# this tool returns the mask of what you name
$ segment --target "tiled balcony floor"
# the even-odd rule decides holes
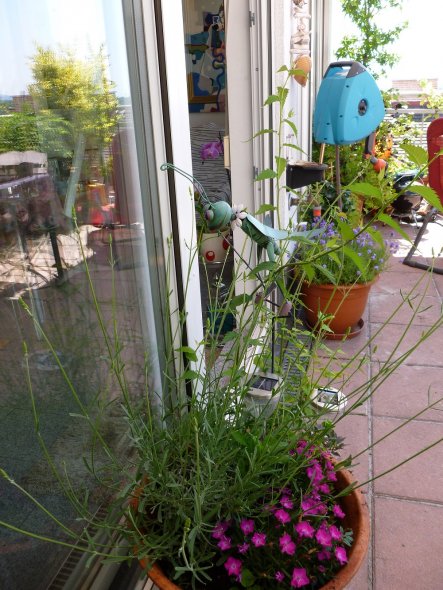
[[[352,582],[348,585],[347,590],[434,590],[443,588],[443,560],[441,556],[443,545],[443,442],[390,473],[366,485],[364,489],[371,516],[371,541],[366,562]],[[354,454],[364,449],[407,420],[414,417],[407,425],[359,457],[353,472],[358,481],[365,481],[387,470],[423,448],[443,438],[443,402],[417,416],[422,409],[443,396],[443,327],[439,327],[435,333],[406,359],[363,406],[338,423],[336,431],[347,439],[344,454]],[[440,317],[443,292],[443,275],[433,274],[403,265],[402,260],[409,248],[403,238],[394,238],[400,242],[400,250],[372,289],[363,331],[356,337],[344,343],[332,342],[327,346],[343,351],[338,356],[343,358],[360,349],[369,360],[368,369],[370,376],[378,371],[380,362],[390,355],[409,322],[411,327],[395,355],[400,354]],[[443,227],[431,222],[421,244],[422,255],[429,256],[440,251],[443,244]],[[412,318],[411,309],[407,303],[394,317],[390,317],[396,306],[419,279],[417,302],[420,296],[424,296],[420,304],[421,311]],[[375,339],[378,346],[368,345],[368,341],[389,317],[389,325]],[[413,239],[416,229],[412,225],[401,224]],[[443,269],[443,259],[437,259],[435,266]],[[388,236],[391,229],[383,228]]]

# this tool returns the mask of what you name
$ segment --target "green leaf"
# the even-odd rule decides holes
[[[421,147],[406,142],[402,144],[401,143],[401,147],[406,153],[412,162],[416,163],[420,167],[426,166],[428,162],[428,152]]]
[[[352,241],[355,237],[352,227],[347,223],[339,219],[338,221],[337,219],[337,226],[341,236],[344,241]]]
[[[268,204],[264,203],[266,204],[261,205],[257,211],[255,212],[255,216],[261,215],[267,212],[277,210],[277,207],[273,205]]]
[[[293,132],[296,138],[298,135],[298,130],[294,122],[291,120],[287,118],[283,119],[283,122],[289,125]]]
[[[178,347],[177,352],[181,352],[185,355],[188,360],[193,361],[197,361],[198,359],[197,355],[195,351],[195,350],[188,346],[183,346],[179,348]]]
[[[252,139],[253,139],[259,136],[266,134],[276,133],[277,132],[273,129],[263,129],[257,132],[257,133],[253,135]]]
[[[288,67],[286,65],[282,65],[277,71],[277,73],[282,73],[280,72],[288,71]]]
[[[275,158],[277,166],[277,177],[280,178],[285,171],[286,170],[286,166],[287,162],[285,158],[277,156]]]
[[[182,374],[182,378],[186,380],[192,380],[200,378],[201,376],[198,372],[191,370],[187,370]]]
[[[385,224],[387,225],[397,232],[404,238],[409,242],[411,242],[410,238],[407,234],[396,221],[394,221],[389,215],[382,213],[377,214],[377,218],[380,222]]]
[[[410,190],[417,193],[423,197],[431,206],[437,208],[441,212],[443,212],[443,207],[440,198],[434,189],[430,187],[419,184],[415,184],[410,187]]]
[[[312,281],[315,276],[315,271],[313,265],[310,263],[305,263],[307,264],[302,264],[302,268],[306,275],[308,282]]]
[[[238,337],[238,333],[234,331],[230,331],[225,334],[223,338],[223,343],[226,343],[234,340]]]
[[[248,294],[243,294],[235,296],[230,300],[229,304],[229,307],[232,309],[250,302],[252,298],[252,296]]]
[[[301,152],[303,152],[302,148],[296,145],[297,144],[289,143],[283,143],[282,145],[286,147],[288,147],[297,150]]]
[[[322,265],[315,263],[312,265],[322,274],[327,278],[328,282],[329,283],[334,284],[337,282],[335,276],[328,270],[330,269],[324,268]]]
[[[276,269],[277,263],[272,261],[263,261],[251,270],[251,275],[256,275],[261,272],[264,271],[272,271]]]
[[[280,87],[280,85],[277,89],[278,98],[281,105],[282,107],[285,103],[289,92],[289,89],[285,87]]]
[[[348,246],[344,245],[346,246],[343,246],[343,251],[346,256],[352,260],[357,267],[361,272],[363,274],[364,274],[366,269],[363,261],[359,255],[353,250]]]
[[[270,169],[264,169],[263,171],[259,173],[255,179],[255,181],[259,181],[268,179],[272,179],[277,177],[277,173],[274,170]]]
[[[242,570],[241,579],[241,583],[244,588],[249,588],[254,585],[255,581],[255,577],[250,570],[249,570],[245,568]]]
[[[381,199],[383,195],[381,189],[369,183],[352,183],[345,188],[350,190],[351,192],[365,196],[370,196],[375,197]]]
[[[279,102],[279,96],[272,94],[265,100],[264,105],[264,106],[269,105],[276,102]]]

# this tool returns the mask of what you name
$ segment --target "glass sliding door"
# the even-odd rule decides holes
[[[74,521],[74,512],[43,454],[39,437],[58,468],[69,473],[72,492],[87,500],[91,514],[106,502],[96,477],[105,458],[95,449],[93,474],[81,457],[94,447],[94,437],[86,421],[80,416],[85,408],[101,426],[110,447],[118,452],[122,437],[118,386],[110,370],[110,357],[118,351],[125,366],[125,388],[130,396],[144,394],[147,379],[150,390],[161,394],[164,311],[162,292],[163,238],[156,212],[158,200],[155,177],[139,169],[140,127],[134,124],[133,85],[130,81],[125,36],[125,19],[120,0],[20,1],[0,0],[2,66],[0,72],[0,468],[70,527],[85,526]],[[65,558],[69,549],[39,541],[0,527],[0,588],[15,590],[46,590]],[[16,487],[0,477],[0,520],[43,537],[58,538],[59,528],[31,504]],[[39,416],[38,425],[33,414],[33,404]],[[147,146],[154,139],[144,136]]]

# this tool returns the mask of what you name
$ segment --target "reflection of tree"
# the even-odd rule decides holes
[[[114,134],[119,117],[117,99],[114,92],[114,85],[109,79],[106,72],[106,59],[102,49],[94,57],[87,61],[78,60],[71,51],[65,50],[58,51],[38,47],[32,61],[32,71],[35,82],[28,87],[37,112],[43,117],[49,117],[42,131],[51,138],[51,131],[58,131],[50,126],[51,117],[58,117],[63,124],[58,128],[61,137],[69,127],[68,145],[72,156],[80,137],[84,141],[86,148],[96,150],[103,167],[103,149],[109,145]]]

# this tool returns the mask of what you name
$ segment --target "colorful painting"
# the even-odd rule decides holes
[[[189,112],[221,112],[225,110],[226,65],[224,5],[220,0],[187,0],[185,11],[185,32],[187,67],[189,108]]]

